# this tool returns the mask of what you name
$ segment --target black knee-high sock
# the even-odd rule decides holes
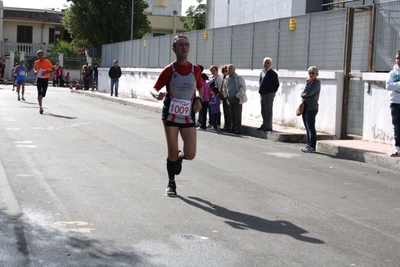
[[[177,161],[172,161],[167,158],[167,169],[169,180],[174,180],[175,176],[176,162]]]

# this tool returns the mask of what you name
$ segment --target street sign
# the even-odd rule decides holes
[[[97,52],[96,48],[90,48],[87,53],[88,53],[88,54],[91,58],[95,58],[97,56]]]

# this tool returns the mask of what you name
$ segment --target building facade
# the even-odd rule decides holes
[[[261,0],[252,0],[246,1],[244,5],[242,0],[207,0],[207,28],[216,28],[243,24],[289,17],[304,15],[309,13],[318,12],[345,7],[351,7],[367,5],[377,2],[381,2],[385,0],[349,0],[345,1],[335,0]]]
[[[168,34],[173,34],[186,31],[187,30],[183,27],[183,23],[179,21],[179,16],[181,16],[182,0],[146,0],[149,6],[146,11],[152,13],[148,17],[152,27],[152,33],[147,34],[146,36],[158,36]]]
[[[11,51],[16,52],[23,52],[28,55],[34,55],[38,49],[47,50],[47,46],[54,43],[58,40],[62,40],[71,41],[70,35],[65,29],[62,22],[63,11],[48,10],[28,9],[8,7],[3,7],[3,1],[0,1],[0,15],[2,19],[0,21],[0,39],[2,44],[0,48],[0,57],[8,56]]]

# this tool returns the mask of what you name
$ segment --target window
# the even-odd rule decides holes
[[[17,43],[27,43],[32,44],[33,34],[33,27],[31,26],[22,26],[18,25],[17,28]]]
[[[49,31],[49,39],[48,44],[54,44],[55,42],[55,30],[54,28],[50,28]]]
[[[153,5],[156,6],[164,7],[168,7],[168,0],[154,0]]]

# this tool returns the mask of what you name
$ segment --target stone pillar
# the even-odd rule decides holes
[[[58,56],[59,54],[58,61],[58,66],[62,66],[64,69],[63,58],[63,53],[59,53]]]
[[[12,80],[12,71],[14,66],[15,58],[15,52],[11,51],[10,50],[10,54],[8,59],[6,59],[6,69],[4,77],[7,79]]]
[[[21,51],[20,54],[20,58],[19,59],[20,61],[23,60],[25,61],[25,52]]]

